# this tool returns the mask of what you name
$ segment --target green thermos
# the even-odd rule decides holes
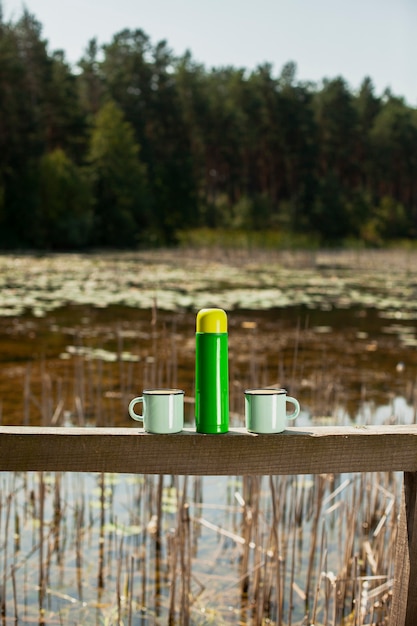
[[[228,369],[228,347],[227,316],[224,310],[215,308],[203,309],[198,312],[196,320],[195,402],[196,431],[200,433],[216,434],[228,432],[229,424],[229,392]]]

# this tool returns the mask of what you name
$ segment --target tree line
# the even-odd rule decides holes
[[[387,90],[377,97],[370,77],[364,79],[358,91],[353,92],[342,77],[324,80],[319,85],[297,80],[295,63],[288,62],[276,76],[271,65],[265,63],[252,71],[234,67],[208,68],[194,61],[190,52],[176,58],[164,40],[154,45],[144,31],[127,29],[115,34],[111,42],[100,47],[91,39],[75,70],[67,63],[63,51],[50,52],[37,18],[25,10],[17,21],[7,22],[0,16],[0,248],[28,247],[38,249],[77,249],[95,246],[130,247],[173,244],[181,231],[197,228],[276,231],[316,236],[324,244],[357,237],[374,246],[396,238],[417,238],[417,110]]]

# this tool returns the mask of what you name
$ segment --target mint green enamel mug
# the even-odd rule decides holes
[[[170,434],[179,432],[183,429],[184,421],[184,391],[177,389],[147,389],[142,392],[142,396],[134,398],[130,403],[128,409],[130,417],[137,421],[142,421],[145,432],[159,434]],[[143,406],[141,415],[135,412],[134,408],[138,404],[142,404]]]
[[[245,392],[245,417],[246,427],[249,432],[264,434],[278,433],[284,431],[288,420],[293,420],[299,415],[300,407],[298,400],[287,395],[285,389],[263,388],[258,389],[247,389]],[[287,413],[287,403],[292,404],[294,409],[292,413]]]

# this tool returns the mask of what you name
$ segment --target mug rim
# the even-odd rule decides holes
[[[143,390],[142,394],[165,396],[170,395],[180,395],[186,393],[182,390],[177,388],[149,388]]]
[[[287,390],[282,388],[275,388],[260,387],[256,388],[250,388],[245,390],[244,393],[248,395],[254,396],[255,395],[282,395],[287,394]]]

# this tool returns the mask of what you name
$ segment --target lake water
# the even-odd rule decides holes
[[[185,389],[188,421],[193,422],[195,331],[195,312],[145,310],[114,306],[105,309],[82,305],[67,305],[37,318],[29,313],[14,318],[0,317],[0,398],[3,424],[71,423],[128,424],[126,407],[130,399],[149,386],[176,386]],[[232,425],[242,425],[244,388],[258,385],[283,387],[300,400],[304,414],[313,420],[328,417],[339,423],[368,421],[386,413],[376,411],[380,407],[394,407],[392,418],[400,423],[413,419],[416,396],[417,353],[415,349],[416,325],[414,320],[386,317],[386,312],[374,309],[311,310],[303,306],[263,310],[234,310],[229,312],[229,352]]]
[[[193,424],[195,317],[198,308],[218,305],[228,311],[231,425],[243,425],[243,390],[256,385],[284,387],[301,401],[302,412],[296,424],[407,423],[416,421],[417,327],[417,257],[411,252],[360,253],[275,253],[207,250],[105,255],[4,256],[0,258],[0,402],[2,424],[94,424],[138,427],[128,419],[126,407],[130,399],[147,386],[175,386],[185,389],[187,423]],[[293,623],[301,623],[306,610],[305,592],[310,599],[309,616],[316,603],[317,623],[325,623],[325,615],[347,615],[340,598],[351,601],[354,578],[369,612],[385,606],[392,569],[392,549],[399,498],[398,479],[390,476],[286,477],[246,479],[241,477],[190,479],[127,476],[43,475],[2,475],[0,521],[3,536],[0,565],[10,624],[16,613],[33,622],[41,609],[43,623],[166,624],[173,601],[177,623],[187,614],[193,624],[256,623],[262,604],[271,623],[277,623],[280,603],[287,619],[293,604]],[[282,581],[277,583],[276,550]],[[14,584],[25,592],[14,596]],[[181,521],[185,509],[190,521]]]

